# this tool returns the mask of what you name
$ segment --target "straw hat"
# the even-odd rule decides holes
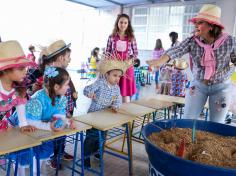
[[[174,61],[174,65],[176,69],[183,70],[187,69],[189,65],[187,61],[183,59],[177,59]]]
[[[13,40],[11,41],[1,42],[0,45],[0,70],[4,70],[10,68],[14,68],[24,66],[31,66],[35,65],[32,61],[27,58],[26,57],[21,46],[18,41]]]
[[[102,57],[101,61],[99,63],[98,67],[98,71],[102,74],[104,74],[108,72],[108,71],[115,70],[115,69],[120,70],[122,71],[122,75],[124,75],[125,74],[127,69],[133,65],[133,61],[130,59],[123,60],[118,56],[117,55],[103,54]]]
[[[170,60],[170,61],[166,63],[166,65],[171,66],[173,66],[175,61],[176,60]]]
[[[224,28],[224,27],[220,20],[221,16],[221,8],[215,5],[211,4],[206,4],[204,5],[203,5],[199,12],[197,16],[189,20],[189,21],[194,23],[195,22],[197,21],[195,20],[202,20],[207,22],[211,24],[214,24],[220,26],[223,30]]]
[[[42,51],[43,55],[47,56],[46,57],[46,59],[49,59],[59,53],[63,51],[71,46],[71,43],[67,44],[62,40],[58,40],[54,42],[47,47]]]

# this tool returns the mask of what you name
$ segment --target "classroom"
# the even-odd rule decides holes
[[[236,176],[236,170],[236,79],[236,0],[62,0],[0,0],[0,15],[1,22],[0,37],[0,176],[53,176],[72,175],[91,176],[95,175],[106,176]]]

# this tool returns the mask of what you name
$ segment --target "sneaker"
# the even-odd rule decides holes
[[[66,161],[70,161],[74,159],[75,158],[71,155],[65,152],[63,155],[62,159]]]
[[[49,164],[50,168],[55,169],[57,169],[57,161],[55,160],[50,160],[50,166]],[[61,163],[59,166],[59,170],[62,170],[63,168]]]
[[[94,155],[95,159],[100,160],[100,154],[98,153]]]
[[[90,158],[88,158],[84,160],[84,167],[87,168],[91,168]]]

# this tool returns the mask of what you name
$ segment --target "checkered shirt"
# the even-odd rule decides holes
[[[134,55],[132,56],[135,58],[137,58],[138,54],[137,43],[136,44],[136,39],[134,38],[133,40],[128,42],[128,56]],[[115,38],[116,37],[120,37],[119,36],[117,33],[116,35],[114,38],[113,36],[109,36],[107,43],[106,52],[110,53],[114,53],[115,50],[116,52],[115,45]]]
[[[107,81],[103,78],[99,78],[99,79],[95,81],[95,83],[85,87],[84,90],[84,95],[87,96],[91,93],[94,93],[96,96],[96,98],[92,100],[92,102],[89,108],[88,112],[93,112],[102,110],[110,107],[119,108],[122,102],[121,100],[120,89],[118,85],[114,85],[112,86],[108,85]]]
[[[172,81],[170,94],[173,96],[185,97],[186,90],[186,86],[188,82],[187,73],[186,75],[185,71],[183,71],[177,70],[173,72],[171,76],[171,81]]]
[[[214,75],[210,78],[210,83],[213,84],[220,83],[224,81],[225,80],[229,79],[234,69],[235,68],[230,68],[229,64],[233,55],[235,55],[236,51],[236,38],[229,36],[225,41],[218,49],[214,50],[214,54],[216,59],[216,71]],[[201,60],[204,53],[204,48],[200,47],[196,42],[193,37],[189,37],[183,41],[177,46],[173,47],[166,51],[166,53],[171,59],[180,58],[184,55],[184,54],[189,53],[191,58],[192,58],[193,64],[193,75],[196,80],[202,81],[204,80],[204,76],[205,70],[203,66],[201,66]]]
[[[71,88],[68,88],[67,92],[66,93],[67,103],[66,108],[66,112],[69,113],[73,111],[75,106],[75,103],[72,98],[72,93]]]
[[[145,83],[142,72],[141,72],[140,68],[136,67],[134,67],[134,72],[136,84],[136,86],[141,86],[139,85],[145,84]]]

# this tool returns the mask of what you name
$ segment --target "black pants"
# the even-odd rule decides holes
[[[90,158],[89,156],[94,153],[98,151],[99,149],[99,130],[93,128],[86,131],[86,138],[84,142],[84,154],[85,158],[84,162],[85,166],[90,166]],[[103,138],[104,141],[106,138],[106,133],[102,132],[102,134],[101,134]]]
[[[53,159],[57,159],[57,157],[60,151],[59,150],[61,146],[61,154],[63,154],[65,149],[66,137],[67,136],[63,136],[59,138],[57,138],[53,141],[54,147],[54,154]]]

